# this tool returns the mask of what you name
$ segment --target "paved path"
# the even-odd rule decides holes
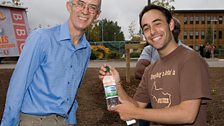
[[[126,63],[125,61],[117,60],[119,61],[115,60],[116,61],[112,60],[108,61],[102,60],[91,60],[88,67],[91,68],[98,68],[104,64],[106,63],[107,64],[114,66],[118,68],[122,68],[126,67]],[[224,59],[206,59],[206,60],[210,67],[224,67]],[[0,64],[0,69],[11,69],[15,68],[15,63],[11,63],[13,64]],[[130,63],[130,65],[132,68],[135,67],[137,60],[132,60]]]
[[[88,67],[91,68],[95,68],[100,67],[104,64],[107,64],[118,68],[122,68],[126,67],[126,62],[124,61],[119,60],[115,61],[111,60],[113,61],[99,60],[93,60],[92,62],[91,60]],[[130,67],[135,67],[137,60],[132,60],[130,63]]]
[[[206,59],[206,60],[210,67],[224,67],[224,59]]]

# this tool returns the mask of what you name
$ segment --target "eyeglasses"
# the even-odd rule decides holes
[[[88,11],[93,14],[95,14],[99,9],[100,8],[96,5],[92,4],[87,4],[84,2],[80,0],[79,0],[75,3],[71,2],[71,4],[76,6],[78,8],[84,10],[87,6]]]

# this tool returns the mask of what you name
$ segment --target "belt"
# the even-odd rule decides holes
[[[34,118],[32,119],[37,119],[37,118],[41,120],[46,119],[56,118],[61,119],[66,119],[66,118],[60,115],[56,114],[44,115],[45,116],[40,115],[42,116],[37,115],[33,115],[29,114],[21,113],[21,116],[25,118],[32,118],[30,119]]]

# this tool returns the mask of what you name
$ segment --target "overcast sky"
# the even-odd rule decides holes
[[[25,4],[22,6],[28,7],[28,19],[31,29],[38,26],[40,24],[44,26],[50,25],[51,26],[58,24],[60,24],[67,20],[69,15],[66,9],[66,0],[20,0]],[[132,23],[130,22],[135,22],[136,26],[135,28],[137,33],[139,29],[138,21],[138,17],[139,13],[143,7],[147,4],[148,0],[102,0],[102,12],[99,19],[106,18],[110,20],[117,21],[119,26],[121,26],[124,33],[126,39],[130,39],[129,38],[128,26]],[[175,10],[190,9],[224,9],[224,0],[175,0],[175,2],[171,4],[177,9]],[[0,2],[1,2],[6,0],[0,0]]]

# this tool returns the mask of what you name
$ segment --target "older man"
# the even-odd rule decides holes
[[[76,123],[76,112],[78,105],[75,98],[78,88],[79,88],[89,61],[91,50],[90,46],[84,34],[86,28],[96,19],[97,19],[100,13],[101,0],[70,0],[66,2],[66,7],[70,15],[68,20],[63,24],[50,28],[37,30],[32,32],[27,39],[23,50],[10,81],[3,118],[0,126],[32,126],[36,125],[41,126],[62,126],[67,125],[74,126]]]

